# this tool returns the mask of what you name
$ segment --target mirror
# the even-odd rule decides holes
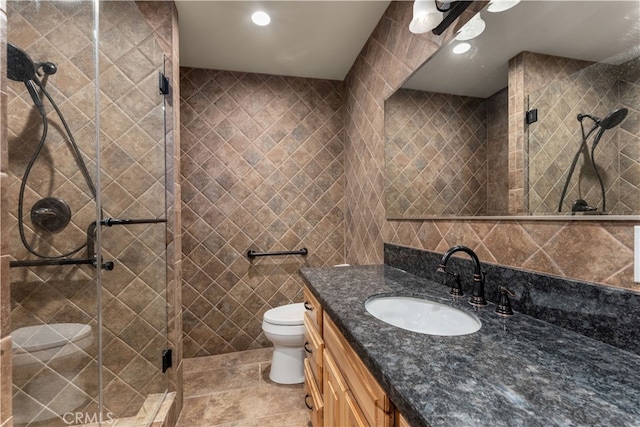
[[[640,214],[640,1],[522,1],[506,11],[491,12],[492,2],[463,28],[462,33],[479,26],[478,15],[484,23],[484,32],[466,41],[468,50],[459,54],[452,53],[463,41],[454,39],[429,58],[385,103],[386,210],[388,219],[416,219],[472,217],[504,217],[629,219]]]

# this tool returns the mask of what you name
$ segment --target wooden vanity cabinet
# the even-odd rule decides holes
[[[305,332],[305,348],[307,355],[305,362],[305,387],[306,393],[305,402],[310,409],[311,424],[315,427],[391,427],[402,425],[408,426],[372,375],[310,291],[305,286],[304,293],[306,311],[304,316]]]

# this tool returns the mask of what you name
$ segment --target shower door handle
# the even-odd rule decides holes
[[[110,227],[114,225],[128,225],[143,224],[166,223],[167,219],[160,218],[142,219],[122,219],[106,218],[108,219],[101,220],[100,224]]]
[[[100,222],[92,222],[87,229],[87,252],[88,258],[94,260],[92,265],[97,268],[95,245],[96,228],[98,224],[110,227],[114,225],[127,225],[144,224],[165,223],[168,221],[162,218],[140,219],[120,219],[109,218],[98,221]],[[113,270],[115,265],[113,261],[104,261],[100,267],[108,271]]]
[[[95,251],[95,240],[97,224],[96,222],[92,222],[87,228],[87,240],[86,244],[87,250],[87,257],[91,261],[90,265],[97,269],[98,266],[97,259],[97,255]],[[113,261],[106,261],[101,264],[100,268],[110,271],[114,269],[115,265]]]

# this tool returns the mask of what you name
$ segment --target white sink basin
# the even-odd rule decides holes
[[[365,309],[375,317],[384,322],[400,328],[429,335],[448,336],[466,335],[478,331],[482,325],[479,319],[473,314],[439,303],[424,299],[401,296],[373,297],[365,302]]]

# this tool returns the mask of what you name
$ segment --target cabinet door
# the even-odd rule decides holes
[[[325,312],[323,323],[323,333],[325,353],[331,353],[333,364],[340,367],[340,372],[355,401],[360,409],[367,425],[379,427],[389,427],[394,425],[393,406],[388,397],[364,364]]]
[[[326,350],[323,355],[324,360],[323,379],[324,422],[324,426],[342,426],[344,417],[345,393],[347,390],[346,384],[335,363],[329,353]]]
[[[355,400],[351,391],[346,391],[345,395],[344,420],[344,427],[369,427],[365,417],[360,408]]]

